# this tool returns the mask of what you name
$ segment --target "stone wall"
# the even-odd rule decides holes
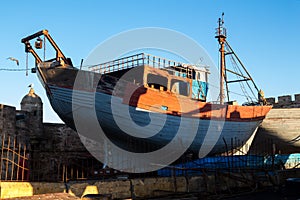
[[[33,170],[35,171],[31,178],[34,180],[43,180],[62,181],[69,178],[72,174],[75,176],[77,170],[82,171],[78,168],[81,168],[81,163],[91,156],[89,154],[83,145],[78,135],[75,131],[63,124],[44,123],[44,129],[43,134],[39,141],[32,150],[31,154],[32,166]],[[64,174],[68,173],[69,175],[64,178]],[[74,170],[74,172],[67,172],[67,170]],[[43,170],[38,170],[42,167]]]
[[[300,126],[299,122],[300,116],[300,94],[295,94],[293,99],[292,95],[283,95],[276,98],[272,97],[265,99],[274,106],[267,115],[260,126],[251,147],[251,151],[256,154],[259,153],[281,153],[285,154],[298,153],[300,150]],[[267,146],[266,143],[273,143],[268,145],[269,147],[271,144],[271,147],[265,148]]]
[[[256,150],[252,153],[258,154],[256,153],[268,153],[263,151],[268,150],[264,148],[267,146],[266,142],[267,143],[273,143],[268,145],[269,146],[269,153],[279,153],[283,154],[300,153],[300,125],[299,121],[300,117],[300,107],[298,108],[294,105],[298,105],[294,103],[289,105],[292,105],[296,107],[287,106],[287,104],[285,108],[281,108],[276,105],[276,107],[270,110],[265,119],[264,119],[257,132],[254,140],[251,147],[252,150]]]
[[[67,152],[81,152],[86,151],[86,150],[81,141],[77,133],[73,130],[64,124],[46,123],[44,123],[44,137],[48,139],[46,140],[44,148],[45,148],[49,150]]]
[[[89,153],[83,145],[78,135],[75,131],[63,124],[49,123],[41,123],[41,119],[37,119],[37,115],[33,112],[18,110],[14,107],[0,104],[0,148],[2,143],[2,136],[5,136],[5,147],[8,147],[8,135],[10,138],[10,147],[12,148],[15,140],[18,146],[22,146],[22,149],[26,148],[26,151],[29,156],[30,180],[43,181],[60,181],[64,180],[70,176],[73,172],[62,171],[68,169],[75,170],[73,166],[69,165],[87,165],[85,161],[91,157]],[[5,164],[2,168],[2,174],[5,174],[6,171],[10,172],[13,167],[10,162],[8,168]],[[6,159],[13,160],[15,155],[6,153],[4,154],[10,156]],[[82,171],[81,166],[77,166],[76,170]],[[68,173],[68,176],[64,177],[64,173]],[[87,176],[86,171],[84,171],[84,176]],[[34,126],[31,124],[37,124]]]
[[[292,101],[292,96],[290,95],[286,95],[280,96],[277,98],[278,100],[274,97],[272,97],[266,98],[267,102],[273,105],[273,108],[300,108],[300,94],[295,94],[294,97],[294,101]]]
[[[10,135],[15,135],[16,133],[16,108],[11,106],[0,104],[0,132],[1,134]]]

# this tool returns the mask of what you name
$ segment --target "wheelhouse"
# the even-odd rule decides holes
[[[209,71],[207,66],[197,66],[169,60],[147,54],[142,53],[131,56],[104,63],[102,64],[89,67],[89,71],[97,72],[101,74],[106,74],[135,84],[151,90],[155,90],[159,92],[166,92],[192,99],[205,102],[206,100],[208,89],[208,77]],[[126,74],[133,68],[135,68],[134,72]]]

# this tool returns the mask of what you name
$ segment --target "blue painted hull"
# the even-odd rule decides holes
[[[63,121],[74,129],[76,129],[74,122],[74,112],[79,112],[82,121],[86,121],[87,126],[90,118],[89,114],[95,109],[99,123],[108,138],[121,148],[133,152],[147,152],[156,150],[166,145],[174,138],[178,131],[182,118],[181,116],[166,115],[166,122],[162,125],[157,125],[157,130],[161,130],[151,137],[144,138],[140,138],[129,135],[119,128],[117,123],[115,121],[116,116],[114,116],[112,109],[112,98],[115,98],[114,102],[117,102],[113,106],[122,106],[122,100],[108,94],[97,92],[94,99],[93,97],[94,93],[82,92],[79,99],[76,100],[77,110],[72,109],[72,100],[73,90],[49,85],[51,95],[48,95],[50,101],[53,108]],[[200,120],[197,129],[196,137],[190,137],[191,127],[189,126],[183,127],[185,133],[181,139],[183,141],[191,144],[188,150],[193,153],[198,154],[201,148],[210,155],[223,153],[229,150],[241,147],[255,132],[261,121],[244,122],[224,121],[220,130],[220,122],[216,120]],[[126,118],[122,119],[125,125],[133,121],[139,126],[147,126],[151,121],[149,116],[149,112],[139,110],[134,107],[129,106],[130,119]],[[219,136],[211,141],[205,141],[205,147],[203,144],[206,136],[213,132],[220,132]],[[143,133],[139,134],[149,135],[152,134],[153,130],[149,130],[145,129]],[[165,114],[157,113],[155,117],[159,117]],[[122,118],[123,113],[118,113],[118,117]],[[93,103],[96,107],[92,107]]]

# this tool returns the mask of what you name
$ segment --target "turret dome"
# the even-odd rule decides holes
[[[41,98],[37,95],[32,87],[31,87],[27,95],[24,96],[21,102],[21,110],[22,110],[30,112],[34,111],[38,109],[42,109],[42,103],[43,105]]]

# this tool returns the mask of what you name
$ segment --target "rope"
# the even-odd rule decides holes
[[[25,71],[28,69],[23,69],[13,68],[9,69],[11,68],[0,68],[0,71]]]
[[[28,76],[28,51],[26,54],[26,76]]]

